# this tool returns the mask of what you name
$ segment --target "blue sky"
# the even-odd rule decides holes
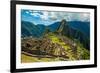
[[[59,12],[55,11],[57,12],[53,11],[41,11],[37,10],[39,11],[35,10],[28,10],[22,9],[21,12],[21,20],[28,21],[34,23],[36,25],[40,24],[49,25],[55,22],[60,21],[63,19],[66,19],[66,21],[80,21],[85,22],[90,21],[90,14],[89,13],[85,13],[81,12],[83,13],[69,12]]]

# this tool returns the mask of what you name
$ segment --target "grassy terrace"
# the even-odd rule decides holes
[[[52,38],[51,39],[53,43],[56,43],[62,46],[66,51],[67,55],[69,58],[69,60],[75,60],[74,56],[73,58],[73,54],[72,50],[69,45],[68,45],[64,42],[60,40],[57,36],[53,35],[52,35],[48,37]]]

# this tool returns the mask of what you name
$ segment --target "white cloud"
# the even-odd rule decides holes
[[[84,13],[81,15],[81,19],[84,21],[89,21],[90,19],[90,14],[88,13]]]
[[[70,12],[62,12],[64,13],[60,13],[58,16],[62,19],[66,19],[68,21],[89,21],[90,19],[90,14],[88,13],[82,13]]]
[[[43,20],[51,20],[52,21],[66,19],[68,21],[89,21],[90,19],[90,14],[88,13],[83,13],[69,12],[60,12],[46,11],[38,11],[34,10],[36,11],[32,10],[28,10],[30,11],[26,11],[26,13],[31,15],[35,17],[39,17]]]
[[[49,14],[49,18],[52,20],[57,20],[57,16],[56,12],[50,12]]]
[[[35,17],[39,17],[41,15],[37,13],[31,13],[29,14]]]
[[[48,20],[48,13],[49,12],[45,11],[44,10],[43,15],[40,15],[40,18],[43,20]]]

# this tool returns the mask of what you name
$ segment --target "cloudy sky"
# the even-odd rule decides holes
[[[49,25],[55,22],[60,21],[63,19],[66,19],[66,21],[80,21],[85,22],[90,21],[90,14],[88,13],[84,13],[80,12],[82,13],[70,12],[59,12],[55,11],[57,12],[51,11],[42,11],[30,10],[26,10],[22,9],[21,12],[21,20],[28,21],[34,23],[35,25],[40,24]]]

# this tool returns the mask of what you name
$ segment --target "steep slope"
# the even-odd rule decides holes
[[[22,37],[27,37],[31,36],[36,37],[41,37],[44,32],[45,28],[45,26],[43,25],[38,25],[38,26],[33,24],[33,23],[25,21],[22,21],[21,24],[21,33]]]
[[[50,30],[51,31],[53,32],[56,31],[60,24],[60,22],[56,22],[52,24],[48,26],[47,26]]]
[[[76,21],[68,21],[67,24],[70,28],[77,30],[81,32],[87,36],[88,38],[90,35],[90,22],[86,22]],[[47,27],[52,31],[56,31],[60,24],[60,22],[56,22],[52,24]],[[66,24],[65,23],[65,25],[66,25]]]
[[[66,22],[70,25],[69,26],[80,31],[88,37],[90,37],[90,22],[86,22],[76,21],[72,21],[70,22]]]
[[[79,31],[79,27],[78,29],[72,27],[68,25],[65,25],[62,32],[63,34],[64,35],[74,40],[74,41],[78,41],[83,44],[83,46],[89,50],[90,48],[89,44],[90,46],[90,41],[89,36],[84,33],[86,31],[82,32],[84,31],[80,31],[83,30],[86,30],[84,28],[82,29],[81,28],[83,27],[80,28],[82,30],[80,30]],[[66,24],[68,24],[67,22]],[[84,25],[85,25],[85,24],[84,23]],[[75,25],[74,24],[74,26],[75,26]]]

